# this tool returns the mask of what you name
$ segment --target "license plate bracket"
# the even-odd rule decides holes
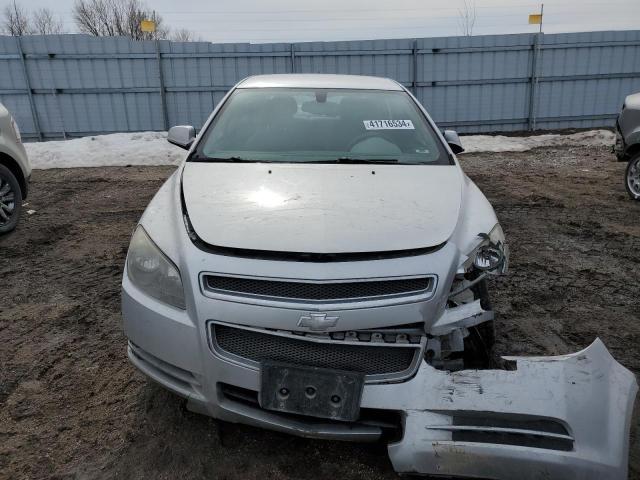
[[[354,421],[358,419],[364,382],[364,377],[362,373],[293,365],[277,362],[266,361],[261,363],[261,388],[259,399],[261,407],[270,410],[298,414],[343,421]]]

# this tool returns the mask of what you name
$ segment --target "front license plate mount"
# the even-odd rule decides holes
[[[268,410],[297,414],[342,421],[357,421],[359,414],[362,392],[364,384],[364,374],[356,372],[293,365],[275,362],[266,361],[261,364],[261,389],[259,397],[261,407]]]

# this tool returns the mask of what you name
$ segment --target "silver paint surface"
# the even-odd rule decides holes
[[[406,165],[258,164],[199,163],[187,162],[183,174],[183,185],[186,207],[196,233],[207,243],[218,246],[260,250],[322,253],[369,252],[411,249],[438,245],[448,240],[457,225],[464,181],[458,166]]]

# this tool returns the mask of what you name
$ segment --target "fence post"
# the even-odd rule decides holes
[[[63,139],[66,140],[67,138],[66,130],[64,120],[63,110],[61,104],[60,99],[57,94],[57,90],[56,88],[52,88],[52,93],[56,101],[58,110],[60,113],[60,119],[62,130]],[[52,86],[54,85],[52,81]]]
[[[296,73],[296,65],[295,48],[295,44],[291,42],[290,47],[291,56],[290,54],[291,61],[291,71],[292,73]]]
[[[22,49],[21,40],[21,36],[17,36],[19,37],[15,37],[18,50],[18,53],[20,57],[28,95],[33,121],[37,136],[39,141],[43,141],[43,138],[36,109],[32,91],[24,54]]]
[[[537,67],[540,45],[540,35],[542,34],[536,33],[532,47],[531,73],[530,78],[529,100],[528,109],[528,130],[532,131],[535,130],[536,118],[536,99],[538,79],[538,65]]]
[[[412,45],[412,91],[413,95],[417,98],[417,89],[418,87],[417,82],[418,72],[417,74],[418,60],[418,56],[417,39],[414,39]]]
[[[162,113],[163,113],[164,130],[168,132],[169,126],[169,122],[166,101],[166,95],[163,76],[162,61],[160,47],[160,39],[155,40],[157,59],[158,65],[159,83],[159,87],[161,102]]]

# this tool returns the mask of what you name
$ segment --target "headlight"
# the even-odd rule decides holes
[[[184,292],[179,270],[161,251],[153,242],[142,227],[138,225],[130,243],[127,260],[127,269],[128,275],[133,284],[150,296],[181,309],[185,309],[185,303]]]
[[[504,234],[500,224],[496,224],[488,234],[484,233],[479,234],[480,242],[468,255],[468,257],[463,266],[465,271],[469,269],[473,266],[479,270],[489,272],[501,274],[506,273],[508,265],[508,256],[509,252],[505,240]]]
[[[21,136],[20,131],[17,124],[13,118],[12,117],[10,123],[13,130],[16,138],[18,142],[21,142]]]

